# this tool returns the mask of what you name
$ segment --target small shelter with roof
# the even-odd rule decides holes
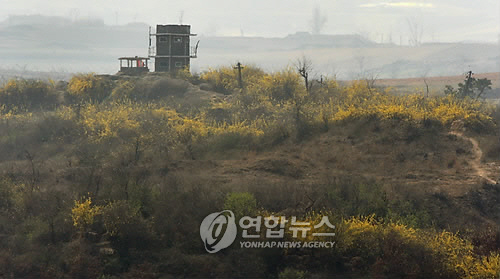
[[[120,61],[120,73],[134,75],[149,72],[148,63],[150,58],[146,57],[141,57],[135,56],[133,57],[121,57],[117,59]]]

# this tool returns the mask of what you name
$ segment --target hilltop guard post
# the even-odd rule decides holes
[[[190,47],[190,36],[196,36],[196,34],[190,34],[191,25],[156,25],[156,33],[151,33],[151,29],[150,27],[149,48],[149,57],[155,59],[155,72],[172,72],[185,69],[186,67],[189,71],[191,57],[196,59],[197,55],[198,42],[195,47]],[[152,46],[152,38],[155,38],[155,46]]]

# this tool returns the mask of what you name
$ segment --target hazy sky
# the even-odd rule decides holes
[[[292,0],[140,0],[0,0],[0,20],[5,20],[10,15],[43,15],[64,16],[75,20],[102,19],[107,24],[125,24],[131,22],[143,22],[152,25],[158,24],[179,23],[182,14],[183,23],[192,25],[193,32],[203,35],[238,36],[242,35],[249,36],[282,37],[298,31],[310,31],[312,14],[315,7],[320,7],[321,13],[328,19],[322,33],[333,34],[360,33],[377,41],[408,41],[408,19],[423,27],[423,41],[483,41],[498,42],[500,30],[500,0],[403,0],[399,1],[383,0],[340,0],[334,1],[318,0],[314,1]]]

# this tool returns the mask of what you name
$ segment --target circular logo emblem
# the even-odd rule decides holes
[[[236,237],[237,233],[237,229],[235,221],[235,217],[233,212],[229,210],[224,210],[224,211],[213,213],[207,216],[202,222],[200,228],[200,234],[201,238],[204,243],[206,251],[210,253],[215,253],[222,249],[226,248],[232,244]]]

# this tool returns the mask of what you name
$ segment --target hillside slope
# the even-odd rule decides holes
[[[256,68],[246,67],[243,72],[246,89],[239,89],[232,68],[215,70],[199,78],[180,71],[181,79],[165,74],[150,74],[143,76],[107,76],[91,74],[75,75],[69,82],[47,83],[35,80],[10,80],[0,90],[0,227],[0,277],[29,278],[203,278],[240,277],[271,278],[307,274],[314,278],[412,277],[494,279],[500,270],[500,210],[498,110],[481,101],[452,97],[423,97],[420,93],[398,97],[358,80],[342,86],[332,79],[306,90],[299,74],[289,69],[278,73],[268,73]],[[313,223],[328,217],[335,230],[334,248],[308,248],[246,249],[236,242],[215,255],[209,253],[200,226],[206,217],[225,210],[239,220],[244,216],[265,218],[264,224],[274,215]],[[319,242],[325,238],[293,235],[289,226],[279,241]],[[257,224],[255,242],[269,242],[268,235]]]

